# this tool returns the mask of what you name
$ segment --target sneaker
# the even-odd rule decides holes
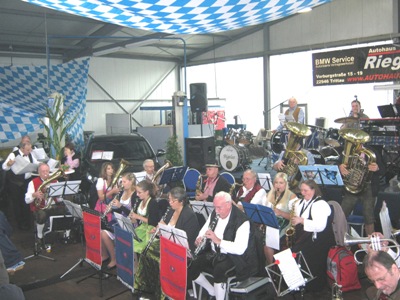
[[[16,264],[8,268],[7,267],[7,272],[12,275],[17,271],[18,271],[24,268],[25,262],[23,261],[21,261]]]

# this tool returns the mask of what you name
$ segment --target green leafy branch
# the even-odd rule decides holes
[[[47,135],[47,141],[50,147],[50,151],[49,156],[55,159],[59,160],[63,155],[62,150],[63,152],[64,138],[67,131],[77,119],[78,115],[79,114],[75,114],[68,123],[65,124],[68,110],[69,110],[70,106],[63,109],[64,98],[63,94],[55,93],[51,96],[54,100],[53,107],[46,107],[46,116],[49,121],[48,126],[42,118],[40,121],[43,125],[46,131]],[[51,150],[54,149],[54,152]]]

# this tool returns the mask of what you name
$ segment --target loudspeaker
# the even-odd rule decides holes
[[[206,83],[194,83],[190,84],[190,101],[191,111],[194,112],[203,112],[207,111],[207,104],[208,106],[207,97],[207,87]]]
[[[186,156],[187,166],[198,170],[202,172],[205,170],[205,164],[215,164],[215,140],[213,136],[209,137],[193,137],[185,139],[186,152]]]

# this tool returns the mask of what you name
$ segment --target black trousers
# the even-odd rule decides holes
[[[198,278],[201,272],[206,272],[213,275],[214,279],[214,283],[221,283],[226,282],[227,279],[226,272],[235,266],[233,262],[228,255],[224,254],[215,253],[210,250],[198,256],[196,260],[192,261],[192,262],[188,269],[188,283]]]
[[[21,226],[26,227],[30,227],[31,221],[30,223],[31,218],[29,205],[25,203],[25,194],[27,191],[28,181],[23,182],[25,183],[18,184],[9,181],[7,185],[7,195],[9,199],[9,203],[11,203],[13,208],[14,216],[15,220],[20,228]]]

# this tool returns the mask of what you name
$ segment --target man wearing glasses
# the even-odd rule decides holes
[[[253,170],[247,169],[243,174],[243,186],[239,190],[236,196],[236,200],[243,202],[262,205],[266,197],[266,192],[258,182],[257,184],[257,174]]]
[[[400,286],[399,282],[400,276],[400,272],[395,262],[391,256],[387,253],[383,251],[375,251],[368,253],[363,262],[364,266],[364,270],[369,280],[375,285],[367,289],[366,293],[367,299],[372,300],[383,300],[387,299],[396,300],[400,299]]]

